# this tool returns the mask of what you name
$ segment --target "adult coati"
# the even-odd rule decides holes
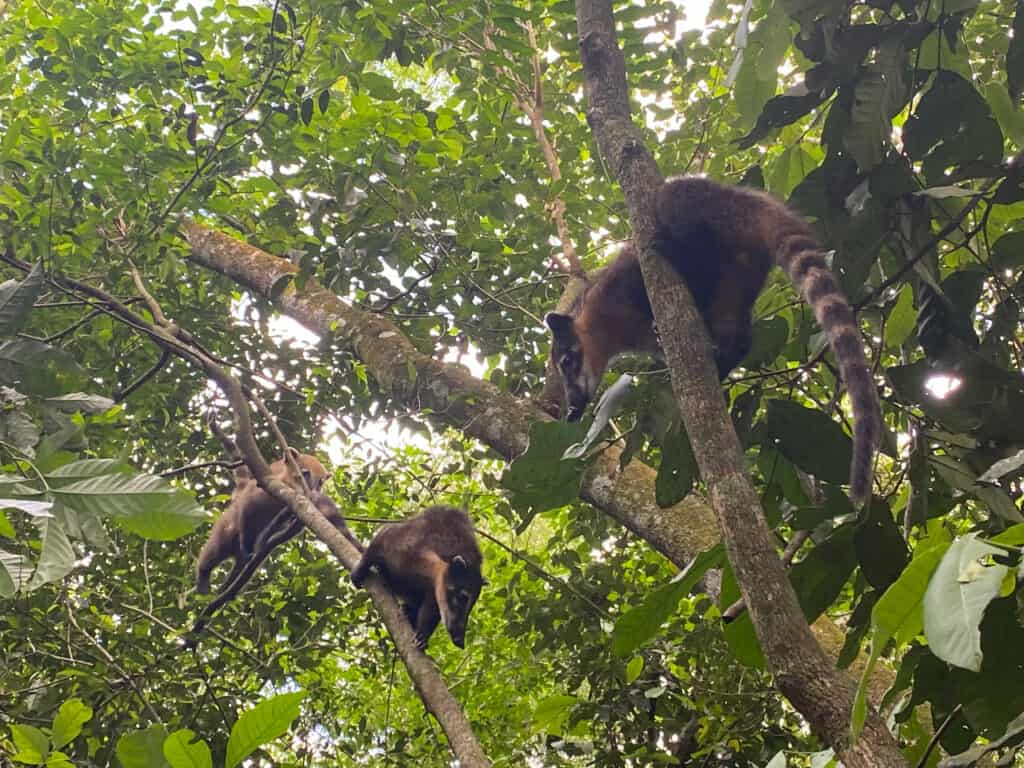
[[[274,547],[292,538],[302,530],[302,523],[291,514],[284,517],[278,530],[265,532],[284,507],[258,485],[246,466],[242,464],[234,469],[235,488],[228,506],[215,523],[199,554],[196,565],[197,591],[204,594],[210,592],[210,576],[215,567],[226,559],[234,558],[234,565],[222,588],[228,588],[245,569],[253,555],[262,561]],[[290,448],[291,453],[313,495],[312,499],[322,514],[361,551],[361,545],[348,528],[335,503],[321,491],[328,472],[315,457]],[[301,484],[292,477],[288,464],[283,458],[270,464],[270,472],[274,477],[287,483],[297,490],[301,490]],[[211,423],[214,432],[221,438],[229,455],[238,460],[237,446]],[[256,546],[262,535],[264,545],[258,552]],[[256,562],[250,570],[250,574],[255,571]],[[243,585],[235,585],[235,592]]]
[[[723,379],[749,353],[752,336],[752,307],[774,262],[784,268],[827,336],[850,396],[855,419],[849,496],[857,503],[865,501],[871,492],[873,452],[882,426],[879,403],[854,314],[807,223],[769,194],[748,188],[725,186],[699,176],[669,178],[656,194],[656,248],[685,280],[711,336],[719,376]],[[627,351],[659,351],[653,316],[634,248],[628,245],[584,292],[568,314],[549,313],[544,319],[553,336],[551,354],[562,378],[568,420],[578,420],[596,390],[611,359]]]
[[[374,536],[351,575],[354,586],[361,587],[373,566],[383,576],[392,592],[399,598],[415,631],[417,647],[424,651],[439,621],[443,622],[454,644],[463,649],[469,615],[485,582],[481,574],[482,557],[469,516],[464,510],[448,506],[431,506],[416,516],[383,528]]]

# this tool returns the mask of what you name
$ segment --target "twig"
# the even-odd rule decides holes
[[[946,729],[950,726],[955,717],[962,711],[963,705],[957,704],[934,733],[930,739],[923,754],[914,768],[925,768],[931,753],[941,738]]]
[[[234,469],[244,465],[243,461],[239,459],[234,461],[220,460],[214,460],[194,463],[159,473],[161,477],[172,477],[192,471],[212,467],[221,467],[227,469]]]
[[[114,402],[121,403],[163,369],[170,360],[171,354],[167,349],[162,349],[160,357],[154,365],[130,383],[122,390],[114,395]]]

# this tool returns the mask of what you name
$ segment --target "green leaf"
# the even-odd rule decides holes
[[[111,516],[120,526],[145,538],[157,540],[174,540],[190,532],[207,518],[204,510],[196,504],[190,493],[173,487],[164,479],[150,475],[130,475],[118,474],[100,476],[84,479],[59,488],[52,488],[53,494],[75,509],[100,516]]]
[[[0,597],[8,598],[13,596],[27,581],[32,571],[31,564],[24,555],[11,553],[0,549]]]
[[[42,535],[42,546],[36,568],[27,586],[27,590],[32,590],[44,584],[59,581],[73,570],[76,557],[66,533],[60,524],[55,520],[45,520],[41,523]]]
[[[852,442],[839,426],[821,411],[807,408],[791,401],[781,400],[770,400],[767,405],[767,427],[769,434],[777,440],[780,452],[795,465],[823,481],[841,483],[847,481],[852,455]]]
[[[789,575],[801,607],[809,623],[814,621],[833,603],[852,573],[857,564],[853,543],[854,531],[852,526],[843,526],[835,531],[829,538],[818,544],[805,556],[790,569]]]
[[[330,89],[325,89],[318,95],[318,107],[321,114],[325,114],[329,106],[330,94]]]
[[[867,710],[867,688],[873,669],[886,645],[894,637],[900,645],[909,642],[920,633],[923,627],[923,603],[929,580],[950,544],[941,541],[931,546],[926,546],[915,553],[915,557],[896,580],[875,604],[872,611],[871,652],[862,674],[855,698],[851,724],[852,738],[856,740],[865,721]]]
[[[279,737],[287,731],[300,712],[299,704],[306,694],[301,691],[278,695],[260,702],[252,709],[242,712],[232,728],[228,741],[224,768],[233,768],[259,747]]]
[[[209,746],[192,731],[188,729],[181,729],[170,734],[163,744],[163,754],[171,768],[212,768],[212,758]]]
[[[124,462],[114,459],[86,459],[71,462],[64,464],[45,475],[48,485],[60,485],[77,480],[118,473],[128,473],[132,471],[131,467]]]
[[[693,485],[697,472],[697,464],[685,428],[678,424],[666,438],[661,453],[661,458],[655,482],[655,499],[659,507],[666,508],[674,505],[686,497]]]
[[[745,611],[736,619],[724,625],[724,632],[727,643],[734,657],[743,665],[757,669],[765,669],[765,660],[748,611]],[[723,611],[741,598],[740,592],[732,566],[725,562],[722,569],[722,582],[719,600],[719,606]]]
[[[880,163],[890,147],[891,120],[902,108],[908,96],[904,77],[905,55],[897,38],[879,47],[877,58],[863,73],[856,84],[848,128],[843,137],[844,144],[862,171],[869,171]]]
[[[626,671],[625,680],[627,684],[632,684],[639,676],[642,672],[644,665],[644,659],[642,655],[637,655],[626,665]]]
[[[998,564],[983,565],[981,561],[987,557],[1002,554],[1002,550],[977,538],[975,533],[956,540],[947,551],[931,579],[924,600],[924,628],[930,649],[939,658],[951,664],[977,672],[981,670],[982,656],[980,625],[989,603],[999,595],[1002,582],[1008,571],[1007,566]]]
[[[908,562],[910,557],[906,543],[887,503],[883,500],[877,498],[872,500],[866,511],[866,517],[855,528],[854,543],[861,571],[868,583],[879,593],[884,593],[900,575]]]
[[[168,768],[168,764],[164,757],[162,748],[167,735],[166,728],[158,723],[145,729],[133,731],[125,734],[118,739],[116,749],[116,755],[124,768]]]
[[[312,97],[307,97],[301,101],[300,108],[300,116],[304,124],[308,126],[312,120],[314,109],[314,102]]]
[[[73,741],[81,732],[82,726],[92,718],[93,710],[77,698],[72,698],[63,703],[54,719],[51,738],[53,748],[58,749]]]
[[[675,611],[681,599],[693,589],[707,571],[721,563],[724,558],[724,551],[720,544],[701,553],[688,564],[687,568],[669,582],[650,592],[642,604],[626,611],[616,621],[613,631],[613,652],[620,657],[628,655],[654,636]]]
[[[0,336],[12,336],[22,329],[26,321],[36,299],[40,293],[44,284],[44,273],[42,261],[38,261],[32,268],[28,275],[20,282],[9,280],[0,285]]]
[[[50,748],[50,742],[46,735],[39,729],[33,726],[24,724],[10,724],[12,738],[17,752],[12,758],[14,761],[32,765],[43,765]]]
[[[534,710],[532,719],[535,725],[535,733],[547,733],[553,735],[561,735],[563,726],[574,708],[579,702],[577,697],[563,694],[550,696],[540,701]]]
[[[585,465],[581,460],[562,460],[562,456],[569,447],[583,439],[587,431],[587,424],[586,420],[572,423],[557,421],[546,422],[536,421],[530,426],[528,449],[513,461],[501,478],[501,484],[511,492],[511,503],[516,509],[533,514],[567,505],[578,498],[580,484]]]
[[[913,305],[913,288],[908,284],[902,288],[896,301],[889,313],[885,325],[885,342],[888,349],[898,348],[907,338],[916,325],[917,313]]]

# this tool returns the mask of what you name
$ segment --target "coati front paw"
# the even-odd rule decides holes
[[[427,647],[428,643],[428,639],[424,635],[417,630],[414,634],[414,642],[416,647],[421,651],[425,651]]]

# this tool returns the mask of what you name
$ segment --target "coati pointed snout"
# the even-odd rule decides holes
[[[594,372],[585,355],[583,340],[578,332],[574,318],[568,315],[553,312],[547,314],[544,319],[552,335],[551,356],[559,372],[563,387],[563,399],[567,421],[573,422],[581,419],[600,382],[600,374]]]

